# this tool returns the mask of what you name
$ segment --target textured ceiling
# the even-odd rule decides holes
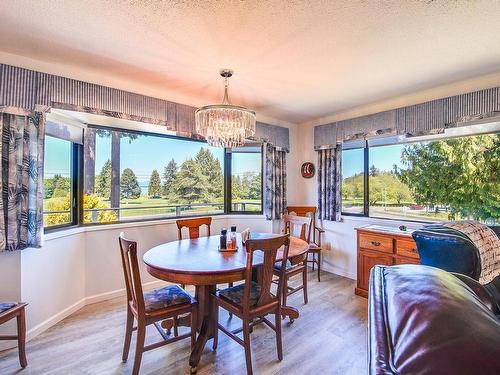
[[[218,76],[218,68],[229,67],[235,70],[235,76],[231,79],[230,92],[233,103],[248,106],[262,116],[297,123],[361,105],[500,70],[500,1],[463,0],[335,1],[228,1],[78,0],[0,0],[0,57],[7,63],[19,62],[28,67],[142,93],[197,106],[221,101],[222,86]]]

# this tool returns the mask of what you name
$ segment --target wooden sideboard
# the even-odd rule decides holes
[[[374,225],[364,227],[356,228],[357,234],[357,286],[354,294],[368,298],[368,289],[370,273],[371,268],[376,265],[418,264],[419,264],[419,258],[416,245],[411,235],[412,230],[402,231],[397,228]]]

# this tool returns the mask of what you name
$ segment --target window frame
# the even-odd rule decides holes
[[[225,149],[224,164],[224,168],[225,202],[225,214],[258,215],[263,215],[264,193],[264,153],[263,144],[260,145],[261,165],[261,188],[260,211],[238,211],[232,210],[232,153],[253,153],[257,154],[257,152],[251,151],[241,151],[233,152],[232,149]]]
[[[45,135],[51,137],[69,142],[71,146],[70,179],[71,188],[70,205],[70,209],[71,221],[67,223],[45,227],[43,227],[44,233],[49,233],[71,228],[78,227],[82,223],[83,213],[81,209],[83,206],[83,181],[83,149],[82,145],[66,139],[52,135]],[[45,144],[44,145],[44,156],[46,151]],[[45,214],[45,210],[43,210],[43,217]]]
[[[223,173],[224,171],[224,199],[223,212],[219,212],[203,215],[192,214],[194,215],[168,216],[150,218],[146,217],[140,219],[128,220],[99,223],[84,223],[83,195],[84,187],[84,159],[83,145],[66,140],[72,144],[71,176],[72,192],[71,200],[72,204],[71,210],[72,218],[71,223],[64,224],[47,227],[44,227],[44,232],[48,233],[75,227],[87,227],[107,225],[133,223],[163,220],[175,220],[181,218],[188,218],[204,216],[216,216],[236,214],[239,215],[263,215],[264,193],[264,153],[263,144],[260,144],[261,166],[261,198],[260,211],[235,211],[231,210],[232,205],[231,196],[231,157],[232,153],[230,149],[224,148]],[[89,128],[148,136],[202,143],[208,145],[205,140],[192,138],[169,134],[152,132],[89,124]],[[55,138],[65,139],[48,135]]]

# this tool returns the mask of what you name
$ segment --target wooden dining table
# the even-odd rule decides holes
[[[162,244],[152,248],[144,254],[143,259],[148,271],[152,276],[165,281],[195,286],[195,297],[198,302],[197,314],[198,332],[197,340],[190,357],[189,363],[192,369],[196,369],[207,341],[212,338],[215,331],[212,316],[215,312],[211,305],[211,294],[215,292],[217,284],[225,284],[245,279],[246,252],[241,240],[239,233],[237,237],[238,250],[233,252],[219,252],[220,235],[174,241]],[[307,252],[309,247],[307,242],[295,237],[290,237],[289,259],[300,256]],[[292,321],[300,316],[296,308],[289,306],[282,306],[282,314],[289,317]],[[272,238],[280,235],[265,233],[251,233],[250,238],[255,239]],[[178,325],[190,326],[190,316],[179,318]],[[262,264],[263,258],[256,253],[253,260],[256,267]],[[171,322],[166,321],[161,325],[165,328],[170,328]],[[280,249],[277,256],[277,260],[282,260],[282,252]]]

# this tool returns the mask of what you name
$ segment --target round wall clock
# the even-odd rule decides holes
[[[314,176],[315,172],[315,168],[313,163],[309,162],[304,162],[301,167],[301,171],[302,177],[307,178],[311,178]]]

